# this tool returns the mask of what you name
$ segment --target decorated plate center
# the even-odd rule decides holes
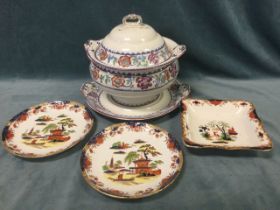
[[[228,143],[236,140],[238,136],[238,133],[235,128],[228,123],[223,121],[211,121],[204,125],[200,125],[198,129],[202,137],[212,142],[213,143],[222,143],[226,144]]]
[[[39,117],[34,121],[36,121],[36,125],[27,129],[26,130],[22,135],[22,142],[27,145],[37,148],[43,148],[52,147],[58,145],[71,139],[70,134],[76,132],[73,128],[77,126],[72,118],[64,114],[62,114],[55,117],[48,115],[43,115]]]
[[[105,176],[110,180],[116,183],[119,183],[123,185],[135,185],[148,182],[155,179],[161,174],[161,170],[158,166],[164,163],[160,159],[161,153],[153,146],[145,141],[141,139],[136,139],[132,144],[126,143],[122,141],[116,141],[111,145],[110,150],[114,150],[113,155],[107,159],[102,167]]]

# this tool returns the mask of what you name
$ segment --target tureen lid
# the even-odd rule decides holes
[[[164,45],[164,41],[162,37],[149,25],[142,23],[142,17],[138,15],[134,14],[130,14],[122,18],[122,24],[119,25],[113,28],[109,34],[102,40],[102,45],[112,51],[128,53],[135,53],[148,52],[154,50],[156,50]]]
[[[93,63],[117,69],[140,69],[151,68],[163,65],[168,62],[172,62],[172,60],[177,58],[185,52],[185,45],[179,45],[171,49],[165,42],[164,38],[160,35],[149,25],[143,23],[141,16],[134,14],[130,14],[122,18],[122,24],[114,27],[108,35],[104,39],[97,41],[90,40],[85,44],[85,48],[90,59]]]

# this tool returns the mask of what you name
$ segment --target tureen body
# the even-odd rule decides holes
[[[142,23],[142,19],[139,15],[128,15],[123,18],[123,23],[115,27],[104,39],[95,41],[90,39],[85,45],[86,52],[91,62],[90,67],[90,73],[93,80],[100,88],[109,93],[116,102],[128,106],[137,106],[149,103],[160,97],[160,93],[171,85],[176,80],[179,70],[178,58],[184,53],[186,49],[184,45],[179,45],[170,39],[161,36],[150,26]]]

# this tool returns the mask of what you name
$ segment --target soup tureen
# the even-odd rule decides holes
[[[139,106],[151,103],[157,99],[163,91],[169,87],[176,80],[179,70],[178,59],[186,50],[185,45],[179,45],[170,39],[161,36],[150,26],[142,22],[141,16],[133,14],[129,14],[123,18],[122,23],[114,28],[104,39],[98,40],[90,40],[84,45],[87,55],[91,62],[90,67],[90,73],[93,80],[99,88],[108,93],[114,101],[122,105],[129,106]]]

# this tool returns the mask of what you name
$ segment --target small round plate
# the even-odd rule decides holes
[[[81,167],[83,176],[90,186],[100,192],[111,197],[126,199],[134,199],[149,196],[160,192],[171,184],[180,173],[183,163],[183,154],[178,144],[168,132],[156,126],[150,124],[139,122],[129,122],[111,125],[94,136],[86,145],[83,150],[81,158]]]
[[[71,101],[56,101],[52,102],[48,102],[33,106],[21,112],[17,115],[13,117],[5,127],[2,134],[2,138],[4,147],[7,151],[17,156],[29,158],[39,158],[53,155],[64,151],[75,145],[84,138],[87,133],[89,132],[93,125],[93,119],[90,113],[85,106],[77,102]]]
[[[190,85],[186,84],[177,81],[168,89],[163,91],[157,99],[153,102],[146,105],[134,107],[130,107],[121,105],[114,101],[114,100],[110,95],[103,91],[93,82],[87,82],[82,85],[81,91],[84,96],[89,107],[98,113],[111,118],[125,120],[145,120],[155,118],[166,115],[177,108],[180,104],[182,99],[186,98],[190,93]]]

